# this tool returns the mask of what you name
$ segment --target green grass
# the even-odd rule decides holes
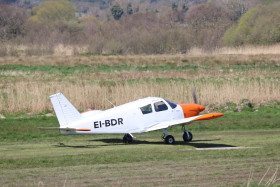
[[[279,109],[274,107],[260,107],[258,112],[243,112],[237,113],[231,112],[225,113],[224,117],[213,120],[194,123],[186,128],[194,134],[194,140],[190,143],[183,142],[180,127],[170,128],[169,133],[175,136],[176,145],[165,145],[160,138],[162,132],[158,131],[141,134],[135,134],[136,138],[132,144],[126,145],[122,143],[122,135],[84,135],[68,136],[60,135],[58,131],[40,130],[36,127],[58,126],[57,118],[53,117],[46,117],[41,115],[26,117],[26,114],[11,115],[4,119],[0,120],[0,186],[6,186],[37,186],[43,184],[49,186],[81,186],[85,185],[94,186],[128,186],[132,184],[136,186],[160,186],[164,185],[173,186],[197,185],[218,186],[246,186],[249,180],[251,185],[257,185],[268,169],[269,171],[263,180],[262,185],[269,181],[280,164],[280,130]],[[196,150],[196,148],[216,148],[219,147],[255,147],[250,149],[224,150]],[[275,177],[279,180],[279,171]],[[279,181],[275,181],[274,185],[279,185]],[[249,173],[253,173],[251,179]]]
[[[42,72],[55,73],[59,72],[60,73],[66,75],[76,72],[91,71],[99,71],[103,72],[118,71],[129,71],[133,70],[142,71],[152,70],[156,71],[167,70],[178,70],[176,71],[182,70],[191,69],[195,70],[198,69],[198,65],[183,65],[179,66],[173,65],[156,66],[156,65],[149,66],[145,66],[117,65],[96,65],[88,66],[90,65],[69,66],[65,66],[59,65],[55,66],[47,65],[27,66],[19,64],[15,65],[10,64],[6,65],[2,65],[0,66],[0,70],[5,71],[14,71],[33,72],[38,71]]]
[[[206,65],[184,64],[168,64],[163,65],[140,65],[142,66],[136,65],[105,65],[107,64],[99,65],[88,65],[68,66],[58,65],[54,66],[50,65],[36,65],[28,66],[20,64],[8,64],[0,66],[0,71],[13,71],[30,72],[30,73],[38,71],[39,72],[43,72],[51,74],[55,74],[60,73],[63,75],[70,75],[76,72],[88,72],[97,71],[101,72],[122,71],[133,71],[131,70],[140,71],[163,71],[167,70],[182,71],[191,70],[189,71],[207,70],[220,69],[226,72],[230,70],[241,71],[246,71],[255,69],[259,69],[263,70],[268,69],[275,71],[280,69],[279,65],[272,64],[264,65],[253,65],[249,64],[241,65],[225,65],[227,66],[219,65]]]

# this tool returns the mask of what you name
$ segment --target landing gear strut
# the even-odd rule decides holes
[[[185,126],[182,126],[182,131],[184,132],[183,136],[183,140],[186,142],[188,142],[192,141],[193,136],[191,132],[187,131],[185,128]]]
[[[164,142],[167,144],[174,144],[175,142],[175,140],[173,136],[172,135],[168,135],[168,129],[164,129],[163,132],[162,139],[164,139]]]
[[[123,143],[132,143],[133,139],[133,137],[129,134],[125,134],[123,138]]]

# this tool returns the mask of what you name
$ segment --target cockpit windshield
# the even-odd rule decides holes
[[[176,108],[177,106],[178,105],[166,99],[164,99],[170,106],[172,109]]]

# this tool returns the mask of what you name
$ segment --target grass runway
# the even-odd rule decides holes
[[[277,110],[268,109],[260,113],[254,112],[228,113],[222,118],[204,122],[194,123],[187,128],[194,134],[194,140],[190,143],[183,142],[180,127],[171,128],[168,133],[174,135],[176,141],[176,145],[166,145],[160,138],[162,131],[134,135],[137,137],[133,143],[127,145],[122,143],[122,135],[84,135],[67,136],[61,135],[56,131],[43,131],[35,128],[39,126],[59,126],[55,117],[36,116],[30,117],[13,117],[0,121],[1,132],[0,155],[0,186],[132,186],[187,186],[243,186],[247,185],[251,186],[268,184],[276,186],[280,184],[279,178],[280,152],[280,124]],[[197,150],[197,148],[234,148],[227,150]],[[248,147],[248,149],[233,149],[236,147]],[[235,121],[240,121],[240,125],[234,125]]]

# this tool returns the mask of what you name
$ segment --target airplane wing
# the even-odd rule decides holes
[[[217,118],[223,116],[223,114],[221,113],[210,113],[208,114],[200,115],[192,117],[180,119],[176,120],[166,121],[158,123],[155,124],[149,127],[145,128],[145,132],[153,131],[155,130],[164,129],[172,126],[179,125],[187,124],[194,121],[204,120],[208,120]]]

